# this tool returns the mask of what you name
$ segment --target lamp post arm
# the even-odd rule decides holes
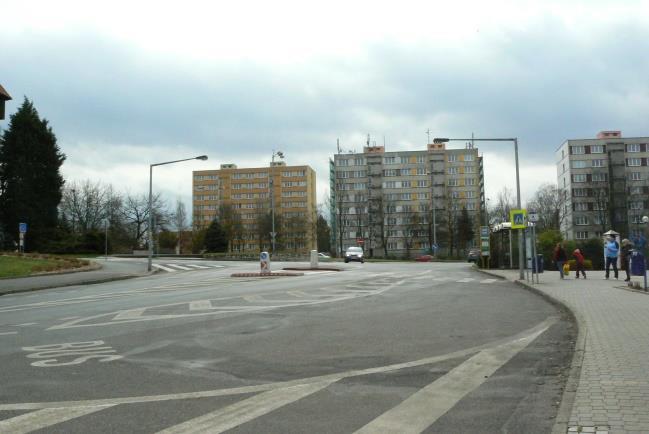
[[[183,159],[171,161],[160,163],[151,164],[150,167],[165,165],[170,164],[187,161],[194,160],[198,158],[196,157],[191,158]]]

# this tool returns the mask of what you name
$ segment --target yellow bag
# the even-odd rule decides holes
[[[563,272],[565,276],[568,276],[570,272],[570,264],[567,262],[565,262],[563,266]]]

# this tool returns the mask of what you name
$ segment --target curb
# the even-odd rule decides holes
[[[291,271],[335,271],[340,272],[338,271],[343,271],[343,269],[331,267],[318,267],[314,268],[308,267],[286,267],[281,269]]]
[[[48,289],[70,287],[70,286],[87,285],[97,284],[130,279],[133,278],[144,277],[152,275],[156,272],[134,275],[125,275],[113,277],[90,280],[84,281],[55,284],[33,288],[26,288],[4,291],[0,291],[0,296],[20,293],[31,292]]]
[[[278,272],[262,273],[258,272],[256,273],[234,273],[229,277],[258,277],[262,278],[275,277],[302,276],[305,274],[303,273],[296,273]]]
[[[568,376],[552,431],[552,434],[565,434],[568,430],[568,426],[576,396],[577,389],[579,382],[584,357],[586,337],[588,332],[585,322],[579,313],[575,312],[560,300],[544,292],[539,289],[519,280],[515,280],[512,282],[542,297],[552,304],[561,308],[572,316],[577,327],[577,339],[575,343],[573,357],[571,362]],[[507,278],[479,268],[475,267],[476,271],[504,280],[511,281]]]

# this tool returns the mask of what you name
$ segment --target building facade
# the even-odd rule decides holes
[[[580,240],[597,237],[611,229],[620,233],[622,237],[634,237],[643,233],[642,216],[648,214],[649,182],[648,149],[649,137],[624,138],[620,131],[602,131],[593,139],[566,140],[556,151],[558,188],[563,195],[563,206],[561,224],[561,230],[565,238]]]
[[[274,224],[275,232],[275,251],[282,252],[304,254],[316,248],[316,183],[315,172],[308,166],[288,166],[282,161],[271,163],[269,167],[239,169],[235,164],[222,164],[219,170],[202,170],[193,172],[193,226],[198,229],[206,227],[216,218],[230,233],[230,250],[234,252],[253,253],[272,250],[272,229]]]
[[[340,255],[347,247],[362,245],[367,255],[379,257],[391,256],[400,257],[412,257],[431,250],[431,246],[436,248],[439,254],[461,255],[467,248],[477,245],[479,238],[479,228],[485,206],[483,165],[477,149],[469,145],[464,149],[446,149],[445,144],[429,144],[426,150],[386,152],[384,146],[365,146],[362,153],[337,153],[330,162],[330,220],[332,224],[332,244]]]

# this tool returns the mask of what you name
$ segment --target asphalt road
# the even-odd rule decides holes
[[[254,263],[201,263],[219,267],[179,271],[97,285],[69,287],[0,297],[0,433],[156,433],[228,432],[245,433],[422,433],[551,432],[560,399],[576,333],[567,315],[543,299],[515,285],[483,275],[464,264],[342,263],[343,272],[309,272],[305,276],[264,279],[229,277],[231,273],[257,269]]]

